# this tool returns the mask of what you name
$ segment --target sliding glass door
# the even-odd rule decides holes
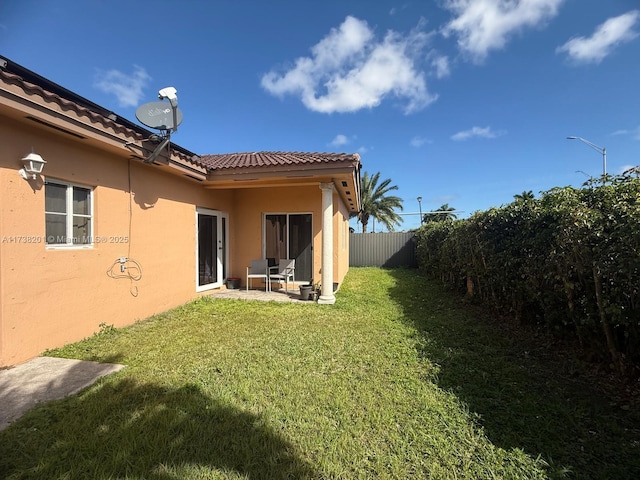
[[[265,214],[264,236],[265,242],[265,258],[274,258],[277,264],[281,258],[296,259],[295,275],[296,281],[305,281],[311,279],[313,268],[312,223],[312,214],[289,214],[284,213],[280,214]]]

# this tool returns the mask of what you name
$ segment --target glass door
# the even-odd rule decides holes
[[[198,208],[196,214],[197,239],[196,256],[197,271],[196,276],[196,291],[201,291],[222,286],[226,273],[228,260],[227,247],[228,242],[227,235],[227,214],[223,212]]]
[[[312,214],[266,214],[265,219],[264,233],[265,243],[265,258],[274,258],[277,264],[281,258],[296,259],[295,270],[295,281],[310,281],[313,270],[312,223]]]
[[[289,214],[289,258],[296,258],[296,279],[301,280],[310,280],[313,273],[313,238],[311,230],[311,214]]]

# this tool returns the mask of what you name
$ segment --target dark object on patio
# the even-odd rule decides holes
[[[240,285],[241,279],[236,277],[228,277],[226,281],[226,285],[227,289],[239,289]]]
[[[312,295],[311,295],[314,289],[313,285],[300,285],[300,299],[303,300],[310,300],[312,299]]]

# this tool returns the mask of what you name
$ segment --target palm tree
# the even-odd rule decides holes
[[[514,195],[514,199],[516,203],[525,203],[535,198],[535,196],[531,190],[529,191],[523,191],[522,194],[518,194]]]
[[[396,196],[391,196],[387,195],[389,191],[398,189],[397,185],[390,185],[391,179],[386,179],[379,184],[380,171],[369,177],[369,172],[364,172],[361,183],[361,210],[357,215],[358,221],[362,223],[362,232],[366,234],[368,224],[370,218],[374,218],[387,227],[388,231],[393,231],[395,226],[401,224],[401,216],[393,210],[395,209],[403,210],[402,199]]]
[[[449,220],[455,220],[458,216],[454,213],[456,208],[450,207],[448,204],[444,204],[434,211],[427,213],[423,216],[423,223],[437,222],[441,222]]]

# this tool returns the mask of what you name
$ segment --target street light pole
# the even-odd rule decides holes
[[[420,219],[420,223],[421,227],[423,225],[423,221],[421,205],[422,197],[418,195],[417,200],[419,204]]]
[[[603,159],[603,186],[606,181],[606,148],[600,147],[585,139],[581,137],[573,136],[568,136],[567,139],[574,140],[579,140],[598,152],[602,155]]]

